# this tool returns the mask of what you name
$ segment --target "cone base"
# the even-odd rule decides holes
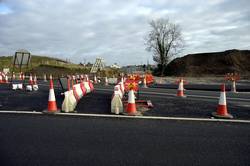
[[[218,118],[228,119],[232,119],[234,117],[230,114],[224,115],[220,115],[216,112],[213,112],[212,115],[213,117]]]
[[[184,98],[188,97],[185,95],[181,95],[183,96],[179,95],[176,95],[176,97],[180,97]]]

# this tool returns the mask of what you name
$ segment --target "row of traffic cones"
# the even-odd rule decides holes
[[[217,111],[212,113],[212,116],[219,118],[233,118],[233,116],[232,115],[228,113],[227,109],[226,94],[225,88],[225,84],[222,84],[221,87],[221,91],[219,101],[218,108],[217,106]],[[183,79],[180,79],[179,82],[179,86],[177,92],[177,96],[180,97],[187,97],[184,94],[184,89],[183,85],[184,83]]]
[[[227,108],[226,101],[225,84],[222,84],[221,87],[221,92],[220,97],[219,104],[217,108],[217,111],[211,114],[215,117],[222,118],[233,118],[233,116],[232,115],[228,113]],[[48,102],[48,107],[46,111],[43,112],[49,113],[53,113],[58,112],[54,90],[53,79],[52,81],[52,76],[50,76],[50,86]],[[126,112],[130,115],[136,115],[137,113],[137,112],[134,93],[133,89],[130,89],[128,95],[128,103],[126,108]],[[183,89],[183,81],[181,80],[179,84],[178,93],[177,91],[177,96],[181,96],[182,97],[184,96]]]

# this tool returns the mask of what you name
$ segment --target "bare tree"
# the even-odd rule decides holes
[[[163,76],[166,66],[169,62],[172,57],[178,54],[183,46],[183,43],[181,31],[179,25],[170,22],[169,19],[156,19],[158,20],[153,20],[150,22],[151,30],[148,35],[146,39],[147,50],[153,52],[153,60],[158,64],[158,68],[160,71],[160,75]]]

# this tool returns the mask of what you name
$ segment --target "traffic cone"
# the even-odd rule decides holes
[[[3,83],[3,77],[1,71],[0,74],[0,83]]]
[[[50,76],[50,86],[49,95],[48,102],[48,106],[47,110],[44,111],[44,113],[54,113],[58,112],[56,101],[54,90],[53,80],[51,74]]]
[[[128,102],[127,106],[126,111],[128,114],[129,115],[136,115],[137,113],[135,101],[134,91],[131,89],[128,94]]]
[[[177,96],[180,97],[186,97],[184,94],[183,81],[183,79],[180,79],[179,84],[179,86],[177,92]]]
[[[95,74],[94,79],[94,83],[97,84],[97,78]]]
[[[146,77],[144,77],[143,82],[143,86],[144,88],[148,88],[147,85]]]
[[[8,83],[9,82],[8,77],[6,74],[5,79],[5,83]]]
[[[219,102],[217,109],[217,112],[213,112],[212,115],[213,116],[217,118],[225,118],[230,119],[234,117],[232,115],[228,113],[227,108],[226,99],[225,84],[222,84],[221,86],[221,90]]]
[[[236,88],[236,83],[234,79],[232,82],[231,88],[231,92],[236,93],[237,93]]]
[[[108,86],[108,79],[109,78],[105,77],[105,85]]]
[[[33,81],[31,73],[29,79],[29,84],[32,85],[33,85]]]
[[[15,73],[13,71],[12,80],[15,80],[16,78]]]
[[[19,76],[19,80],[22,80],[22,71]]]
[[[36,85],[37,85],[37,79],[36,75],[34,75],[33,84]]]
[[[47,82],[46,74],[44,74],[44,82]]]

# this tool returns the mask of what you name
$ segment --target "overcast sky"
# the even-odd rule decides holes
[[[168,18],[173,22],[179,24],[181,27],[186,46],[180,56],[183,56],[190,53],[221,51],[229,49],[250,49],[250,0],[155,0],[0,0],[0,55],[13,55],[17,49],[26,49],[33,54],[42,55],[48,55],[64,59],[69,58],[73,62],[77,63],[85,61],[93,63],[96,57],[102,57],[108,65],[116,62],[120,65],[135,64],[153,63],[152,58],[152,53],[145,51],[145,37],[150,29],[149,24],[149,20],[160,18]]]

